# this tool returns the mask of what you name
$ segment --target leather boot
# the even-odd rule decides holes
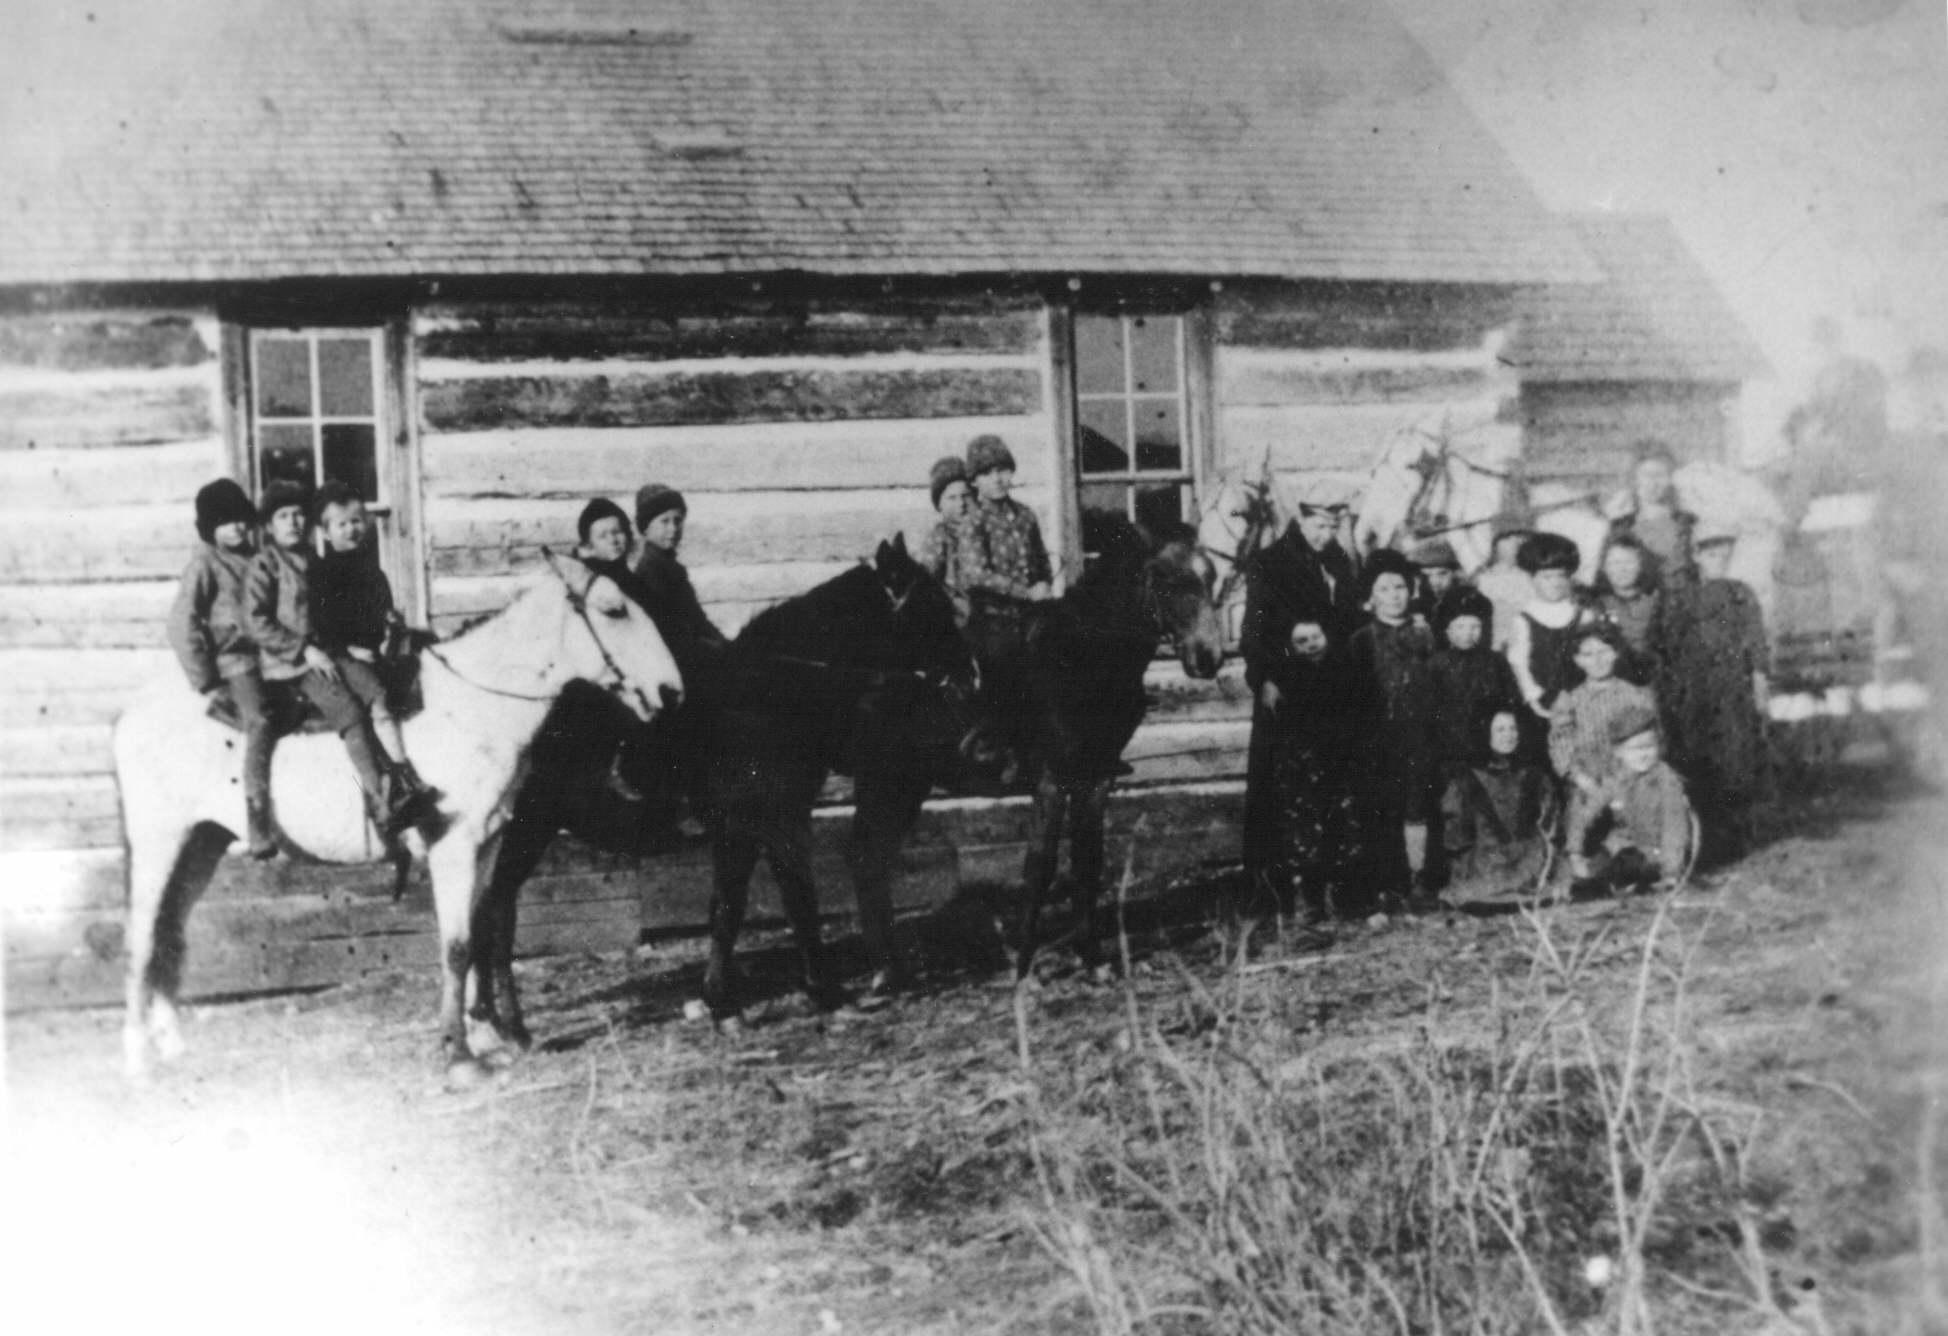
[[[253,860],[266,861],[276,857],[280,853],[270,809],[267,803],[247,801],[246,807],[247,825],[247,853]]]

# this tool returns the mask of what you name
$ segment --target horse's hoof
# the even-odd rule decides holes
[[[532,1051],[535,1041],[532,1032],[525,1026],[511,1027],[507,1032],[505,1037],[508,1043],[520,1054],[526,1054]]]
[[[807,996],[817,1011],[828,1014],[852,1008],[853,1003],[852,994],[842,986],[835,984],[809,986],[806,991]]]
[[[498,1073],[514,1066],[522,1056],[520,1051],[510,1044],[503,1044],[480,1055],[477,1060],[490,1071]]]
[[[449,1061],[445,1070],[445,1087],[452,1092],[476,1088],[493,1079],[494,1071],[487,1063],[477,1058],[469,1057]]]

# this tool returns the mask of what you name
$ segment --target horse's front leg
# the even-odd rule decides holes
[[[783,909],[794,934],[801,958],[801,983],[809,999],[822,1010],[834,1010],[850,1001],[833,975],[823,942],[812,865],[812,834],[808,810],[777,821],[774,836],[767,841],[769,861],[780,892]]]
[[[1038,781],[1031,809],[1028,848],[1024,859],[1023,890],[1025,900],[1016,960],[1017,980],[1027,978],[1039,940],[1040,922],[1044,904],[1056,873],[1068,794],[1067,787],[1045,770]]]
[[[491,1027],[498,1038],[525,1053],[532,1045],[532,1035],[525,1023],[512,965],[517,930],[519,892],[556,836],[553,821],[523,819],[517,807],[517,815],[500,831],[498,850],[473,914],[475,993],[470,1015],[474,1023]]]
[[[703,1000],[715,1020],[734,1019],[741,1008],[734,955],[748,903],[749,881],[761,851],[757,840],[738,817],[728,814],[719,823],[713,841],[713,891],[709,915],[711,944],[703,987]]]
[[[909,984],[911,972],[900,956],[895,942],[892,884],[901,843],[917,818],[927,789],[924,779],[900,784],[884,780],[870,783],[862,777],[855,795],[856,812],[848,834],[846,857],[853,876],[861,927],[874,968],[870,991],[880,994]]]
[[[1079,787],[1071,797],[1069,823],[1071,878],[1080,915],[1077,949],[1085,965],[1095,967],[1102,960],[1096,918],[1101,895],[1105,862],[1105,835],[1107,799],[1114,779],[1104,778]]]
[[[487,1072],[470,1047],[466,1026],[466,988],[475,960],[472,935],[475,905],[481,893],[486,871],[491,871],[490,850],[486,850],[470,830],[449,831],[430,851],[429,862],[441,948],[442,985],[440,1011],[443,1059],[450,1084],[469,1084]]]

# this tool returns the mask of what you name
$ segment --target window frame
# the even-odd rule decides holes
[[[1144,481],[1173,482],[1188,489],[1190,500],[1186,522],[1194,526],[1201,512],[1204,490],[1213,475],[1216,421],[1213,376],[1212,323],[1207,305],[1185,305],[1167,300],[1162,302],[1121,302],[1109,304],[1051,304],[1049,334],[1053,368],[1054,404],[1058,442],[1058,511],[1063,524],[1063,566],[1072,579],[1085,567],[1080,537],[1083,488],[1093,479],[1124,484],[1130,497]],[[1076,332],[1078,318],[1173,318],[1178,321],[1178,404],[1184,454],[1181,468],[1174,470],[1137,470],[1133,432],[1129,444],[1130,470],[1121,474],[1084,474],[1081,467],[1082,431]],[[1127,389],[1118,396],[1092,392],[1091,397],[1139,399]],[[1125,337],[1125,386],[1129,386],[1130,347]]]
[[[370,338],[375,349],[373,413],[369,419],[317,414],[283,421],[311,423],[314,430],[314,461],[321,469],[322,426],[335,421],[373,423],[377,500],[370,505],[378,524],[381,560],[392,585],[396,604],[410,623],[426,626],[431,607],[430,578],[425,544],[416,416],[411,409],[411,338],[405,313],[369,314],[361,307],[352,312],[318,311],[315,318],[281,309],[265,316],[249,311],[220,312],[225,445],[229,471],[254,498],[260,489],[255,391],[258,341],[301,333],[311,337],[314,410],[318,405],[317,338],[356,335]]]

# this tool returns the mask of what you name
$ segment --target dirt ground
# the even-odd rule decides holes
[[[1057,1332],[1088,1328],[1078,1290],[1039,1244],[1012,986],[992,925],[996,902],[976,896],[905,925],[929,965],[923,990],[870,1011],[814,1016],[784,990],[789,953],[758,938],[746,959],[764,999],[734,1035],[682,1019],[701,974],[696,943],[654,944],[625,957],[558,959],[522,967],[539,1048],[483,1089],[446,1092],[434,1061],[434,977],[401,976],[313,995],[207,1005],[193,1012],[187,1058],[145,1089],[121,1081],[117,1014],[108,1010],[18,1015],[8,1021],[2,1313],[10,1330],[257,1332]],[[1719,1086],[1752,1106],[1773,1261],[1782,1286],[1817,1285],[1825,1306],[1799,1329],[1887,1331],[1889,1314],[1916,1312],[1945,1271],[1940,1231],[1948,1076],[1948,829],[1939,800],[1854,786],[1791,806],[1781,839],[1682,894],[1677,917],[1706,934],[1691,995]],[[1523,966],[1515,919],[1438,916],[1350,928],[1328,947],[1259,933],[1252,986],[1303,991],[1321,1044],[1396,1043],[1434,1023],[1461,1023]],[[1207,911],[1217,873],[1157,887],[1131,910],[1132,990],[1147,1013],[1167,1020],[1192,975],[1211,979],[1226,967]],[[1114,1048],[1129,996],[1053,959],[1029,1004],[1038,1061],[1087,1063]],[[1643,924],[1651,907],[1632,900],[1552,910],[1569,933]],[[1628,988],[1630,952],[1606,967]]]

